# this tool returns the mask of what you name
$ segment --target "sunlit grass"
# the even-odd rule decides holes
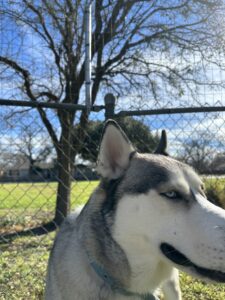
[[[51,183],[22,183],[4,184],[0,184],[0,209],[37,209],[50,210],[54,209],[55,205],[56,196],[57,188],[57,182]],[[93,190],[97,185],[99,181],[82,181],[80,182],[73,182],[72,185],[71,196],[72,204],[80,204],[85,202],[88,198]]]
[[[215,202],[224,208],[225,208],[225,178],[208,177],[204,179],[206,191],[207,195],[209,199]]]
[[[47,262],[55,232],[47,235],[39,237],[32,237],[18,238],[8,244],[0,244],[0,300],[42,300],[46,273]],[[57,184],[55,183],[38,183],[32,184],[28,183],[24,184],[0,184],[0,231],[8,231],[17,230],[40,224],[52,218],[54,212]],[[218,285],[206,284],[182,273],[180,277],[183,300],[225,300],[225,285]],[[72,207],[86,202],[94,188],[98,185],[98,181],[88,182],[73,182],[71,200],[72,198]],[[215,178],[206,178],[206,186],[208,190],[212,190],[217,196],[220,195],[221,199],[225,196],[224,189],[225,179],[216,180]]]
[[[9,231],[12,232],[39,225],[50,220],[54,217],[57,188],[57,183],[53,182],[54,183],[28,183],[0,184],[0,233]],[[97,185],[98,181],[84,181],[80,182],[73,182],[71,193],[71,211],[78,205],[85,203],[94,189]]]

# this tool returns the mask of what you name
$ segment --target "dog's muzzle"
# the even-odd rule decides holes
[[[177,250],[172,246],[166,243],[161,243],[160,248],[163,254],[171,261],[177,265],[179,265],[183,267],[190,268],[196,273],[204,277],[217,282],[225,283],[225,273],[220,271],[208,269],[197,265],[192,262],[183,254]]]

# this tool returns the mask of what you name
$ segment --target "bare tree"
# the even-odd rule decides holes
[[[96,102],[100,87],[109,89],[119,94],[144,89],[158,101],[162,85],[166,83],[179,95],[183,94],[185,87],[193,92],[193,84],[203,84],[205,79],[201,74],[196,72],[187,58],[186,53],[192,53],[208,62],[221,66],[215,54],[222,50],[224,43],[224,34],[223,25],[217,15],[222,12],[223,0],[175,0],[171,1],[163,0],[146,1],[142,0],[117,1],[105,0],[93,0],[92,59],[94,67],[92,81],[92,105]],[[85,74],[84,47],[85,47],[84,30],[85,25],[84,12],[89,0],[55,0],[49,1],[7,0],[1,3],[1,27],[4,44],[1,48],[0,60],[2,80],[14,80],[18,94],[33,102],[44,101],[60,103],[81,103]],[[75,112],[58,110],[57,115],[61,130],[60,136],[57,135],[53,123],[46,110],[38,107],[38,113],[50,136],[57,155],[59,181],[54,222],[59,225],[66,215],[68,210],[70,201],[71,171],[75,155],[79,153],[88,119],[87,113],[83,111],[80,115]],[[29,37],[35,42],[32,48],[33,53],[24,57],[23,48],[26,54],[31,46]],[[175,57],[185,59],[183,65],[170,61]],[[10,37],[3,31],[11,27],[16,34]],[[75,137],[73,130],[75,122],[79,123],[79,130]],[[154,59],[154,55],[161,53],[167,60]]]
[[[190,138],[185,141],[182,142],[183,150],[181,156],[180,154],[180,159],[186,163],[194,167],[199,172],[204,174],[205,173],[207,174],[210,170],[210,166],[216,153],[215,148],[215,144],[213,134],[211,134],[205,131],[200,131],[196,133],[196,138],[194,137]]]
[[[30,176],[32,176],[37,165],[37,163],[44,162],[49,158],[53,151],[53,147],[49,142],[47,138],[43,134],[36,132],[35,134],[34,129],[35,128],[28,126],[24,125],[23,127],[22,125],[22,131],[20,137],[18,138],[18,142],[14,143],[15,153],[23,156],[29,163],[29,172]]]

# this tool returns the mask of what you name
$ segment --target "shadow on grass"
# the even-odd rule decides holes
[[[6,233],[0,234],[0,243],[9,243],[13,241],[15,239],[20,237],[33,236],[39,236],[47,234],[56,230],[60,225],[61,224],[58,224],[53,220],[44,224],[32,228],[14,232],[12,233]]]

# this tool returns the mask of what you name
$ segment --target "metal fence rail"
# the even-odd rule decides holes
[[[82,111],[86,110],[86,106],[84,105],[75,104],[65,103],[57,103],[39,102],[22,100],[4,99],[0,99],[0,105],[6,106],[25,107],[35,108],[39,107],[56,109],[69,110],[74,111],[74,110],[78,111]],[[97,112],[105,108],[105,106],[98,105],[94,105],[93,107],[92,105],[92,111],[96,111]]]

